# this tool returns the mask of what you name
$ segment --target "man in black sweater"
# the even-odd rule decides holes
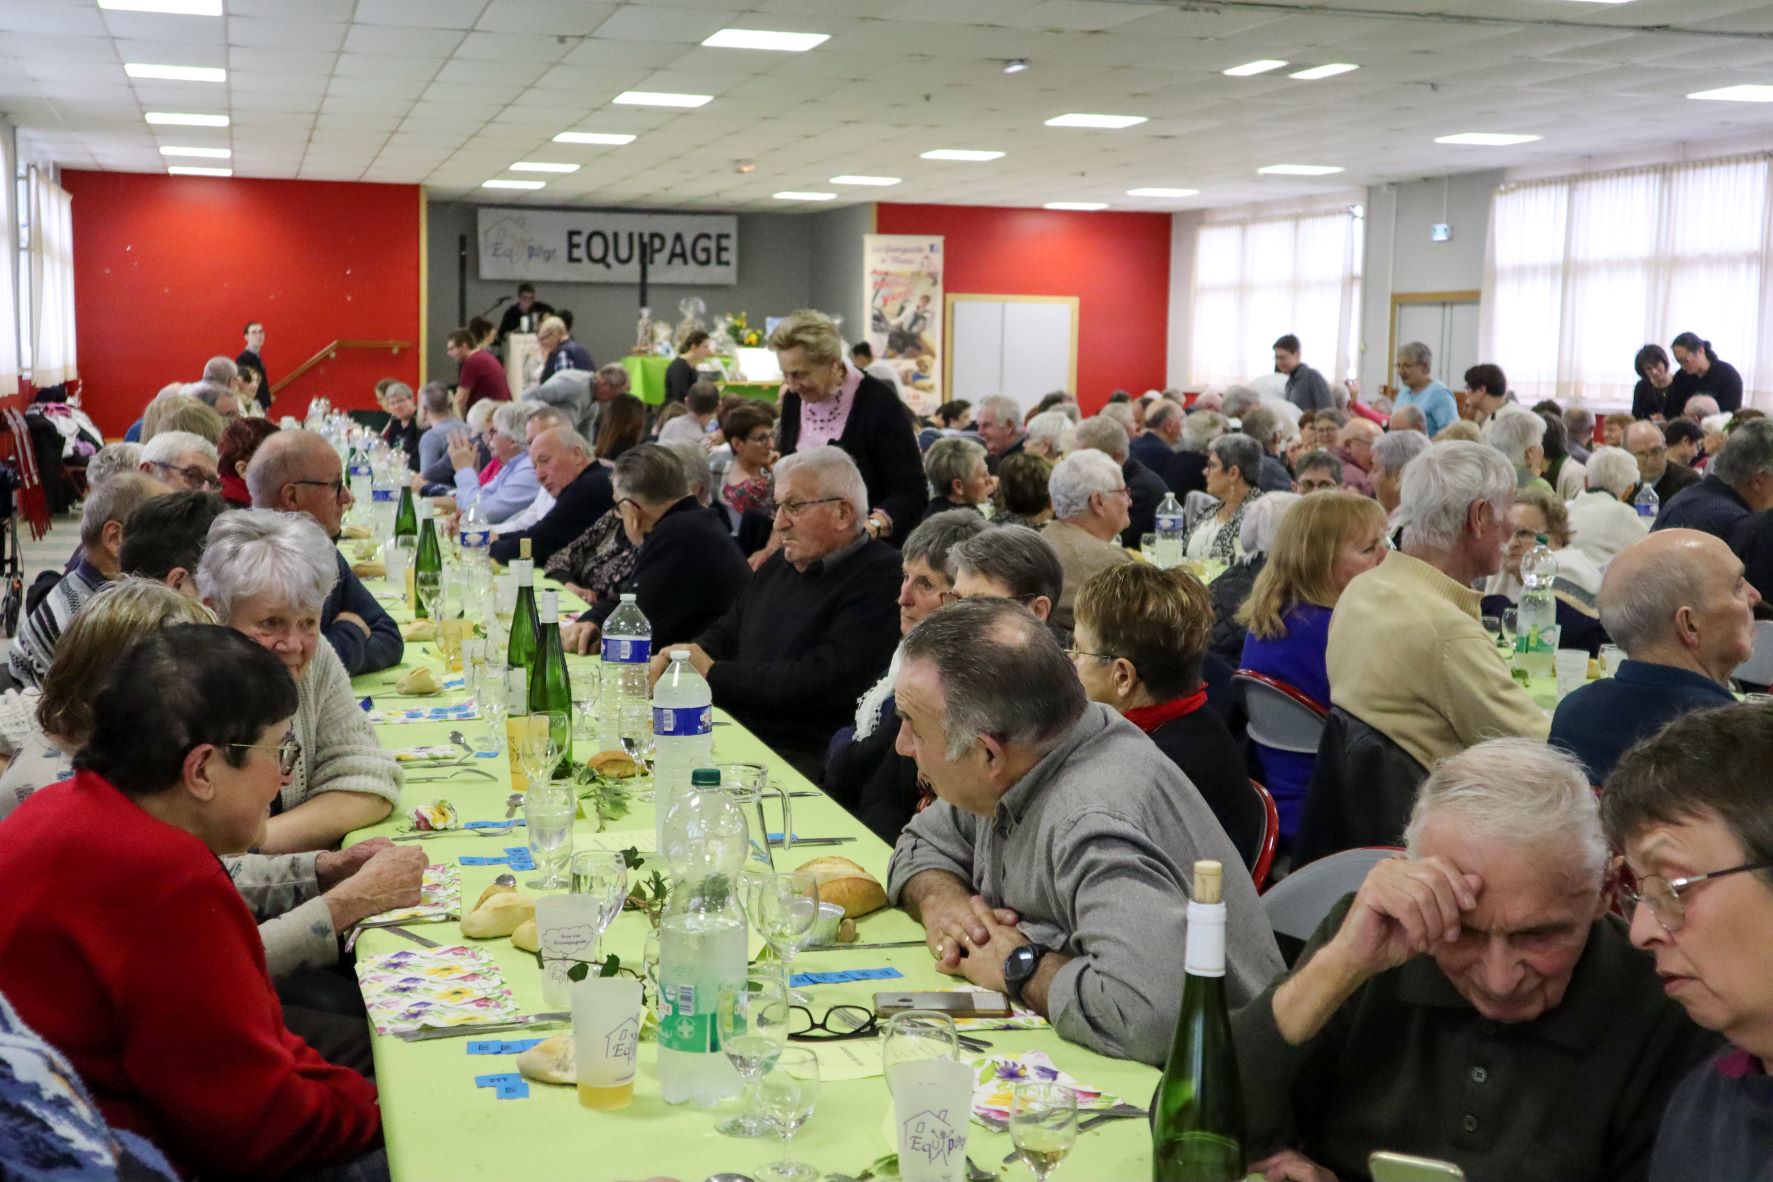
[[[866,487],[854,461],[839,447],[822,447],[784,457],[775,468],[776,528],[783,546],[762,565],[724,616],[694,639],[656,633],[653,679],[662,673],[672,650],[688,648],[693,666],[710,682],[714,704],[727,712],[815,784],[819,782],[830,737],[852,717],[855,702],[889,661],[898,639],[899,556],[893,548],[865,533],[862,523],[869,508]]]
[[[341,534],[343,513],[354,503],[337,452],[322,436],[300,429],[280,431],[266,439],[248,464],[245,477],[255,508],[308,514],[335,543]],[[403,659],[404,643],[397,624],[360,582],[342,553],[337,554],[338,580],[322,606],[321,629],[351,676],[391,667]]]
[[[540,484],[556,500],[552,508],[532,527],[498,535],[490,549],[491,558],[506,564],[519,555],[521,538],[530,538],[532,547],[531,557],[541,568],[554,554],[580,536],[615,505],[609,469],[594,461],[591,445],[571,427],[557,426],[536,434],[529,444],[530,458]]]

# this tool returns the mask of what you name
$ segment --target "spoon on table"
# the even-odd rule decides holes
[[[515,887],[516,883],[515,875],[509,872],[502,873],[495,877],[494,884]]]
[[[475,754],[473,746],[468,743],[462,733],[458,730],[452,730],[449,734],[448,738],[452,744],[461,748],[467,755],[471,756]]]
[[[523,805],[524,799],[522,793],[512,792],[507,799],[507,810],[505,816],[507,820],[514,818],[516,811]]]

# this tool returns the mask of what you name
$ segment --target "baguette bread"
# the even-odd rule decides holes
[[[517,1067],[524,1077],[541,1083],[561,1085],[576,1085],[577,1079],[573,1038],[571,1034],[558,1034],[544,1040],[537,1045],[519,1053],[516,1058]]]
[[[429,695],[439,692],[442,688],[442,683],[432,670],[425,666],[416,666],[401,676],[397,683],[396,688],[400,693],[410,695]]]
[[[533,917],[522,922],[511,934],[511,942],[517,949],[533,953],[539,952],[539,931],[537,922]]]
[[[465,937],[479,939],[509,936],[526,920],[533,920],[535,916],[535,901],[528,895],[513,890],[498,893],[478,906],[461,920],[461,930]]]
[[[836,903],[844,907],[844,918],[855,919],[886,907],[887,897],[883,887],[873,876],[851,860],[836,856],[823,856],[809,861],[798,867],[798,871],[812,875],[818,883],[820,901]]]

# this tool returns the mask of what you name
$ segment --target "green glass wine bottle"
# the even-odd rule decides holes
[[[412,567],[414,578],[413,610],[416,619],[441,618],[442,555],[435,527],[433,506],[426,502],[420,515],[421,521]]]
[[[419,531],[418,520],[411,486],[405,486],[401,490],[393,531],[395,537],[417,537]]]
[[[537,637],[537,621],[534,588],[534,562],[529,556],[531,542],[527,538],[520,541],[521,557],[512,563],[511,568],[516,577],[518,589],[512,617],[507,652],[507,666],[511,669],[529,670],[535,662]]]
[[[1153,1182],[1240,1182],[1245,1176],[1244,1120],[1241,1090],[1224,989],[1226,908],[1222,900],[1222,864],[1216,861],[1195,862],[1193,898],[1188,906],[1184,991],[1172,1045],[1156,1098],[1153,1119]]]
[[[545,589],[537,594],[538,639],[535,662],[530,669],[528,685],[528,707],[531,717],[544,713],[550,716],[550,733],[561,754],[555,777],[570,772],[572,764],[571,737],[572,702],[569,677],[558,622],[558,591]]]

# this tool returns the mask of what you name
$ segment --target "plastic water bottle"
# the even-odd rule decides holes
[[[652,743],[648,675],[651,656],[651,624],[637,606],[633,593],[623,593],[619,607],[605,620],[601,644],[602,663],[599,699],[601,714],[600,750],[628,750],[638,758],[646,754]]]
[[[711,688],[690,662],[688,649],[673,649],[668,667],[654,686],[651,716],[655,756],[653,771],[657,849],[665,850],[665,820],[673,803],[691,792],[692,773],[713,763]]]
[[[673,885],[659,934],[658,1069],[661,1092],[666,1102],[708,1107],[738,1094],[742,1080],[722,1050],[714,1011],[721,986],[742,983],[746,972],[746,923],[736,892],[748,845],[746,822],[737,805],[719,790],[719,772],[711,768],[695,771],[692,790],[677,801],[666,816],[664,853]]]
[[[477,500],[458,516],[458,538],[460,557],[467,566],[485,569],[489,564],[489,550],[491,542],[491,530]]]
[[[368,512],[367,508],[370,503],[374,483],[372,467],[367,456],[353,450],[348,468],[349,487],[354,502],[358,505],[366,507],[363,511]]]
[[[1173,491],[1167,493],[1156,510],[1156,531],[1158,536],[1157,565],[1166,570],[1181,565],[1184,552],[1184,514],[1182,508]]]
[[[1659,513],[1660,507],[1660,499],[1653,485],[1647,481],[1642,481],[1639,486],[1632,503],[1638,515],[1652,523]]]
[[[398,507],[399,490],[384,468],[372,467],[370,499],[370,522],[374,539],[379,543],[387,543],[393,536],[396,512]]]
[[[1529,679],[1554,676],[1558,635],[1556,621],[1554,586],[1558,568],[1557,561],[1544,535],[1538,535],[1534,545],[1521,560],[1521,574],[1524,586],[1518,609],[1515,664]]]

